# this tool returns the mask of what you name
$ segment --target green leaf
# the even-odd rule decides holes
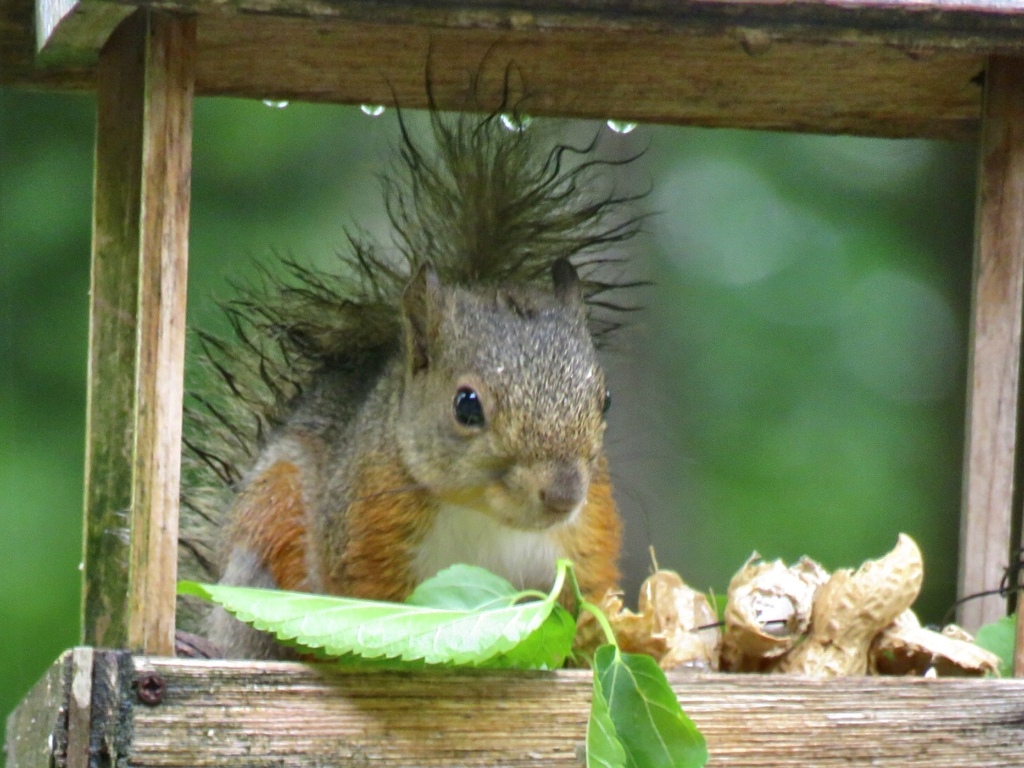
[[[1016,615],[1012,614],[983,626],[977,631],[975,641],[977,645],[997,655],[1000,660],[1000,667],[999,672],[1001,677],[1012,677],[1016,627]]]
[[[566,644],[572,644],[565,612],[554,612],[568,563],[559,563],[559,576],[551,593],[542,599],[519,604],[521,598],[537,596],[536,592],[517,593],[503,580],[485,571],[467,566],[447,569],[413,593],[416,600],[435,605],[412,605],[249,588],[180,582],[179,593],[197,595],[221,605],[235,617],[259,629],[273,633],[281,641],[331,656],[355,654],[368,659],[390,658],[434,664],[480,665],[491,661],[498,666],[528,666],[535,658],[548,665],[567,656]],[[552,638],[562,639],[549,648]],[[479,588],[471,583],[479,577]]]
[[[599,675],[595,672],[593,679],[593,688],[591,710],[588,721],[586,737],[586,754],[587,768],[626,768],[626,754],[610,716],[608,704],[599,681]]]
[[[457,564],[447,568],[420,584],[406,600],[406,604],[427,607],[469,610],[485,610],[512,605],[521,600],[526,593],[519,592],[510,582],[487,570],[479,567]],[[543,593],[534,593],[544,599]]]
[[[572,644],[575,633],[575,620],[560,606],[556,605],[552,613],[538,628],[507,653],[499,654],[473,666],[488,669],[538,669],[545,670],[561,668],[572,652]],[[423,660],[404,660],[396,658],[365,658],[355,654],[348,654],[335,660],[347,669],[374,671],[397,670],[404,671],[424,669],[427,665]],[[456,667],[455,663],[431,664],[431,666]],[[312,649],[299,648],[300,652],[317,653]],[[332,658],[321,653],[316,654],[326,661]]]
[[[701,768],[707,762],[708,754],[703,736],[682,710],[662,671],[651,656],[621,653],[614,645],[600,647],[594,657],[595,686],[599,686],[607,707],[608,715],[625,755],[625,765],[629,768]],[[601,755],[614,758],[614,748]],[[595,734],[595,742],[601,740]]]
[[[540,669],[545,670],[558,669],[564,666],[566,660],[572,653],[572,646],[576,631],[576,621],[566,610],[556,603],[551,613],[539,628],[508,652],[494,657],[479,665],[488,668]]]

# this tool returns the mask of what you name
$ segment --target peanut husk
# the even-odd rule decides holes
[[[663,669],[687,668],[709,670],[718,666],[720,632],[717,626],[717,615],[705,595],[690,588],[673,571],[659,570],[643,582],[639,593],[637,613],[624,608],[620,593],[609,590],[598,604],[609,620],[620,648],[628,653],[645,653],[654,657]],[[597,624],[584,613],[577,634],[577,647],[590,652],[604,641]]]
[[[780,657],[792,649],[809,629],[815,592],[829,578],[827,573],[817,562],[805,557],[789,568],[780,560],[765,563],[755,551],[729,584],[721,664],[722,669],[732,671],[764,671],[771,668]]]
[[[923,579],[923,562],[919,548],[910,537],[901,534],[895,548],[882,558],[867,561],[855,572],[845,569],[836,571],[815,595],[810,630],[806,638],[779,662],[778,671],[824,677],[867,674],[868,666],[868,653],[874,639],[915,601]]]
[[[906,610],[874,640],[869,653],[869,669],[872,674],[896,675],[979,676],[998,674],[999,658],[994,654],[974,644],[972,636],[956,625],[949,625],[939,632],[922,627],[914,611]]]

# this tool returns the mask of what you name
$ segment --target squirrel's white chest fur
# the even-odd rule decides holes
[[[550,589],[556,572],[556,560],[564,556],[552,531],[529,532],[512,529],[476,511],[458,506],[444,505],[439,509],[434,522],[417,548],[413,564],[416,579],[421,582],[453,564],[461,563],[483,567],[503,577],[520,589],[530,588],[546,591]]]

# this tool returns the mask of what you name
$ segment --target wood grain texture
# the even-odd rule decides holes
[[[917,34],[903,31],[885,36],[866,31],[814,33],[776,30],[771,12],[750,17],[751,3],[718,3],[734,12],[728,20],[709,24],[669,16],[672,9],[682,15],[691,3],[650,2],[625,11],[619,4],[551,3],[552,9],[496,3],[383,3],[334,0],[313,7],[317,18],[273,16],[284,7],[248,0],[245,14],[212,10],[208,0],[168,0],[178,7],[202,11],[198,40],[197,92],[201,94],[354,103],[393,104],[392,84],[403,108],[425,107],[424,79],[429,50],[441,107],[458,107],[470,74],[485,66],[492,81],[511,59],[518,65],[529,93],[535,96],[529,105],[535,114],[627,119],[652,122],[895,136],[973,138],[978,122],[981,89],[971,81],[983,69],[985,46],[924,44]],[[89,87],[88,70],[39,70],[32,66],[31,16],[24,11],[29,0],[0,0],[0,84],[28,87]],[[1012,38],[1024,49],[1024,33]]]
[[[338,24],[297,19],[268,21],[260,17],[204,19],[200,47],[199,89],[242,96],[252,93],[252,83],[261,83],[264,97],[301,100],[391,104],[396,100],[404,107],[426,107],[426,61],[431,61],[431,78],[439,103],[449,108],[465,105],[471,74],[480,73],[485,106],[497,106],[505,71],[511,63],[526,96],[525,109],[534,114],[715,126],[738,125],[748,127],[905,135],[948,131],[961,135],[969,134],[981,91],[972,81],[981,63],[970,56],[912,61],[904,51],[880,48],[870,56],[855,46],[769,45],[752,56],[736,38],[704,38],[685,33],[632,32],[627,46],[621,39],[577,31],[532,32],[480,30],[469,36],[465,31],[352,23],[344,26],[344,37],[337,38]],[[233,41],[242,30],[251,50],[262,54],[255,57]],[[322,61],[346,61],[343,76]],[[289,55],[301,46],[304,56]]]
[[[96,67],[82,64],[52,69],[47,68],[36,60],[36,24],[34,0],[0,0],[0,87],[9,86],[28,88],[59,88],[67,90],[93,89],[96,84]]]
[[[136,389],[137,404],[134,434],[128,648],[171,656],[174,648],[175,607],[185,333],[194,63],[195,20],[151,11],[148,15],[145,75],[145,121],[143,136],[140,236],[139,301]]]
[[[390,766],[580,766],[592,683],[588,671],[499,673],[467,672],[352,674],[329,667],[291,663],[208,661],[132,656],[123,652],[95,651],[89,760],[136,766],[219,766],[297,768],[331,765]],[[1024,746],[1024,680],[849,678],[825,681],[797,677],[676,673],[668,675],[682,705],[707,738],[713,766],[851,768],[862,766],[1019,768]],[[53,667],[8,721],[9,768],[49,768],[51,750],[59,767],[67,764],[67,732],[60,722],[71,694],[70,650]],[[142,704],[137,693],[138,680],[156,675],[165,686],[157,704]]]
[[[190,179],[194,20],[180,20],[164,14],[140,12],[117,30],[101,55],[98,106],[88,401],[83,606],[83,637],[91,644],[173,653],[185,307]]]
[[[68,703],[71,651],[68,651],[55,662],[9,716],[6,723],[5,741],[6,761],[7,768],[53,768],[53,756],[60,744],[66,744],[66,710]]]
[[[302,766],[352,764],[390,766],[509,766],[580,765],[578,750],[584,739],[591,688],[589,672],[534,673],[345,674],[299,664],[192,661],[135,657],[137,671],[157,671],[168,684],[162,705],[134,708],[132,762],[134,766]],[[956,766],[1020,766],[1024,747],[1024,680],[1000,680],[847,678],[825,682],[788,676],[670,675],[682,705],[707,737],[713,766]]]
[[[127,642],[128,608],[128,549],[133,467],[138,288],[143,142],[145,38],[143,22],[136,20],[120,29],[100,58],[97,96],[97,123],[94,186],[86,424],[85,496],[83,531],[83,556],[82,641],[95,646],[124,647]]]
[[[66,768],[90,768],[90,751],[93,693],[92,689],[95,653],[92,647],[74,648],[71,654],[71,670],[67,710],[68,727],[67,731]]]
[[[1020,51],[1024,26],[1024,3],[1017,0],[962,2],[958,0],[693,0],[653,0],[627,4],[580,0],[403,0],[233,0],[229,9],[242,14],[407,24],[435,27],[515,29],[574,29],[578,31],[602,32],[612,28],[634,32],[665,32],[676,28],[715,32],[738,27],[763,30],[797,40],[875,41],[884,43],[973,47],[991,50]],[[200,14],[223,12],[226,6],[219,0],[77,0],[82,5],[139,5]],[[67,40],[73,39],[73,32],[64,33]]]
[[[979,170],[965,457],[965,476],[961,526],[958,595],[962,597],[998,587],[1009,562],[1017,432],[1022,312],[1024,308],[1024,60],[995,57],[990,60],[986,77],[986,93]],[[963,603],[959,610],[959,622],[972,633],[982,624],[1005,616],[1006,600],[996,595]]]
[[[47,64],[65,66],[96,61],[99,53],[113,31],[135,9],[129,5],[117,5],[103,2],[95,3],[76,0],[36,0],[36,44],[39,60]]]

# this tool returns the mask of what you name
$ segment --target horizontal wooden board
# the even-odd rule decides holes
[[[330,667],[289,663],[192,660],[131,656],[124,652],[95,652],[90,747],[136,767],[219,766],[294,768],[330,765],[391,766],[579,766],[591,691],[588,671],[539,672],[344,673]],[[850,768],[881,765],[905,768],[964,765],[993,768],[1019,768],[1024,750],[1024,680],[849,678],[828,681],[786,676],[671,673],[669,678],[684,708],[705,734],[713,766]],[[46,765],[50,749],[62,766],[70,759],[66,715],[72,683],[67,652],[8,722],[9,768]]]
[[[582,0],[403,0],[234,0],[228,7],[240,13],[318,19],[337,19],[454,28],[479,28],[612,31],[669,31],[675,29],[718,31],[739,26],[769,30],[794,40],[855,39],[901,44],[929,44],[1021,50],[1024,27],[1024,2],[1018,0],[758,0],[646,0],[627,4]],[[223,12],[225,5],[221,0],[40,0],[40,2],[80,6],[140,5],[205,14]]]
[[[763,31],[736,28],[713,33],[624,22],[601,29],[585,29],[581,22],[546,25],[537,14],[502,26],[439,25],[340,19],[281,18],[260,13],[235,14],[213,13],[201,16],[198,30],[197,94],[353,103],[400,104],[408,109],[426,106],[425,80],[428,58],[439,106],[453,108],[463,104],[470,75],[482,71],[494,102],[506,65],[514,63],[529,98],[525,109],[535,114],[624,119],[649,122],[873,135],[966,139],[975,137],[979,118],[983,57],[971,49],[922,49],[911,45],[830,41],[795,42]],[[0,0],[0,85],[70,88],[91,87],[91,69],[37,70],[32,66],[28,0]]]
[[[131,761],[134,766],[306,766],[330,764],[449,766],[578,765],[592,686],[589,672],[442,674],[344,674],[300,664],[170,660],[136,657],[137,671],[159,673],[167,686],[160,706],[135,706]],[[1024,680],[943,680],[858,678],[824,681],[787,677],[672,674],[671,680],[683,706],[707,737],[713,766],[915,766],[958,765],[1019,767],[1024,749]]]

